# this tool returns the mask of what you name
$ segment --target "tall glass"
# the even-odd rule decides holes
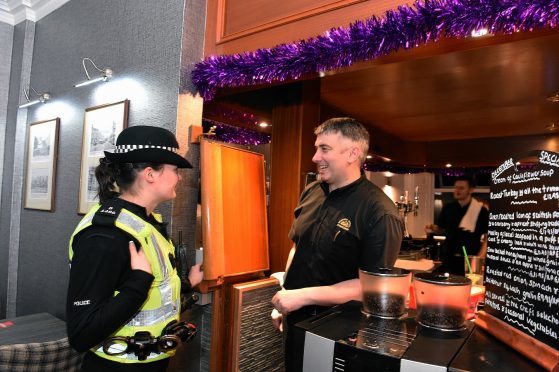
[[[464,264],[465,276],[471,280],[473,285],[483,285],[484,272],[485,266],[485,258],[480,256],[469,255],[464,258]]]

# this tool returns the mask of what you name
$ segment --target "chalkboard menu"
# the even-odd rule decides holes
[[[486,287],[485,310],[490,314],[502,320],[526,334],[554,348],[559,350],[559,213],[559,153],[538,150],[535,154],[539,161],[530,166],[520,167],[512,157],[499,166],[491,175],[490,210],[486,267]]]

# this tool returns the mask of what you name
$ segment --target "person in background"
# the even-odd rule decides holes
[[[273,306],[272,319],[276,328],[284,332],[285,346],[285,371],[299,371],[302,367],[302,345],[296,345],[292,327],[296,323],[310,317],[331,306],[353,300],[362,300],[361,288],[358,276],[359,269],[370,270],[380,267],[392,268],[398,255],[403,236],[404,227],[394,203],[377,187],[367,180],[362,169],[369,148],[369,134],[362,124],[351,118],[334,118],[326,121],[315,129],[316,141],[316,152],[312,160],[317,164],[320,180],[309,184],[303,192],[294,213],[295,217],[289,235],[294,244],[287,261],[285,279],[282,290],[278,291],[272,299]]]
[[[488,209],[484,207],[483,203],[472,197],[475,186],[472,178],[467,176],[460,176],[455,180],[453,196],[455,201],[444,205],[436,224],[427,225],[425,230],[427,234],[444,234],[446,238],[442,248],[441,257],[442,265],[439,270],[446,271],[458,275],[464,275],[464,255],[462,246],[466,249],[468,255],[474,255],[485,257],[487,246],[487,237],[489,217]]]
[[[180,180],[178,168],[192,168],[188,161],[178,154],[178,144],[173,134],[162,127],[135,126],[123,130],[118,136],[114,153],[107,151],[94,172],[98,182],[100,203],[89,211],[77,226],[69,241],[70,275],[67,300],[67,325],[69,341],[74,350],[87,351],[82,364],[81,371],[164,371],[176,345],[195,334],[194,326],[179,322],[181,283],[175,267],[174,248],[167,235],[166,225],[154,211],[161,202],[176,198],[175,188]],[[192,267],[188,277],[190,283],[183,283],[183,292],[198,284],[203,279],[199,264]]]

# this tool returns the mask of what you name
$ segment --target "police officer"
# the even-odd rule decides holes
[[[181,283],[174,264],[174,248],[167,235],[166,226],[154,211],[158,204],[176,198],[175,188],[180,180],[178,168],[192,168],[186,159],[178,154],[178,144],[174,135],[166,129],[147,126],[135,126],[123,130],[118,137],[115,152],[106,152],[94,172],[99,184],[99,204],[91,209],[76,227],[69,244],[69,254],[71,266],[67,303],[67,325],[70,344],[78,351],[87,351],[82,364],[82,371],[164,371],[180,339],[175,335],[195,334],[190,325],[179,322]],[[203,277],[198,264],[191,269],[187,286],[198,284]]]

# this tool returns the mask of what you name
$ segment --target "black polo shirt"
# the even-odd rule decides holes
[[[377,267],[392,267],[398,255],[404,231],[403,223],[393,202],[378,187],[373,184],[363,174],[357,181],[329,193],[328,184],[318,181],[311,184],[303,191],[299,203],[294,212],[295,216],[289,236],[296,245],[296,251],[284,283],[285,289],[294,289],[317,286],[330,285],[347,280],[358,278],[358,268],[369,269]]]
[[[486,208],[482,207],[479,213],[474,233],[459,228],[460,223],[467,211],[470,203],[463,207],[456,201],[444,205],[437,222],[437,225],[445,230],[445,243],[447,254],[452,255],[457,254],[463,257],[462,245],[466,248],[468,255],[477,255],[481,247],[481,236],[487,233],[488,229],[489,212]]]

